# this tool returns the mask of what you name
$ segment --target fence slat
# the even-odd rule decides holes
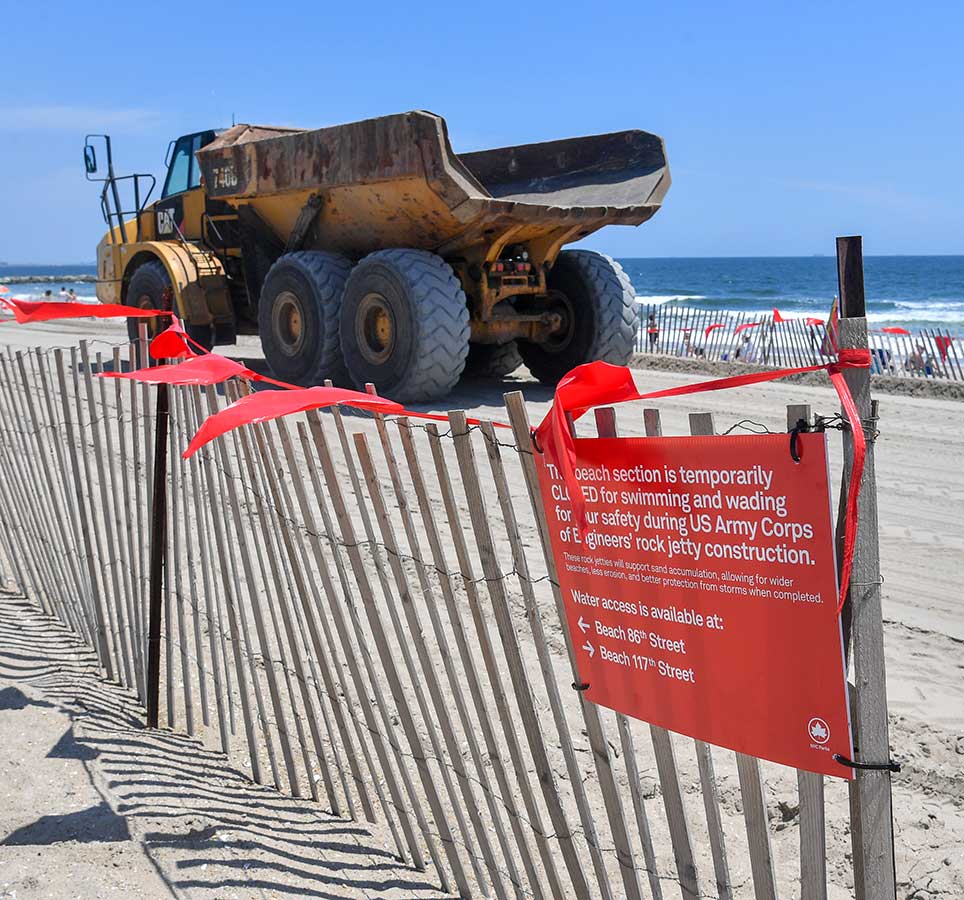
[[[189,465],[178,453],[172,463],[178,469],[179,505],[183,527],[186,564],[186,584],[182,603],[190,607],[191,632],[193,636],[194,657],[203,727],[209,727],[211,723],[209,699],[208,670],[205,666],[201,600],[198,589],[203,586],[198,571],[197,551],[199,542],[191,526],[191,508],[188,477]],[[172,400],[173,415],[171,423],[178,447],[187,444],[188,433],[187,406],[182,391],[175,391]],[[209,624],[209,630],[214,631],[216,626],[212,620]],[[215,673],[214,662],[212,658],[211,676]]]
[[[443,695],[425,642],[423,629],[415,608],[415,599],[407,576],[400,563],[401,551],[388,513],[365,433],[357,432],[354,437],[363,476],[366,481],[375,519],[378,524],[386,554],[398,591],[399,604],[405,616],[405,624],[398,618],[394,603],[389,605],[390,616],[414,685],[414,691],[434,752],[439,760],[444,782],[452,803],[457,825],[463,836],[478,880],[484,891],[488,879],[478,866],[468,826],[458,805],[460,796],[471,818],[474,832],[482,847],[483,858],[490,870],[496,892],[500,896],[506,896],[471,786],[461,765],[455,765],[462,756],[450,721],[448,707]],[[407,511],[407,501],[398,480],[394,454],[386,453],[386,461],[396,489],[396,500],[404,515]],[[421,683],[427,688],[448,755],[448,763],[438,739]],[[459,794],[455,793],[448,769],[454,768],[459,782]],[[413,560],[420,571],[422,566],[417,545],[411,548]],[[410,658],[409,643],[414,644],[418,668]],[[447,653],[447,646],[441,643],[441,653]],[[426,603],[434,603],[434,599],[425,596]]]
[[[378,652],[408,740],[416,759],[417,771],[439,833],[441,843],[456,883],[462,893],[470,892],[461,856],[427,760],[422,739],[406,694],[386,628],[374,599],[374,594],[360,556],[355,548],[349,552],[356,578],[362,589],[363,602]],[[474,847],[451,779],[450,768],[439,742],[437,732],[419,679],[430,677],[423,668],[421,675],[415,665],[378,550],[378,545],[371,519],[366,512],[363,518],[365,535],[391,624],[412,689],[432,751],[438,763],[445,791],[451,801],[457,829],[461,833],[474,868]],[[356,453],[360,461],[361,475],[371,486],[374,476],[364,434],[359,432],[354,435]],[[345,462],[359,486],[356,496],[358,509],[367,509],[351,453],[346,450]],[[399,583],[402,605],[408,608],[413,601],[410,592]],[[397,561],[397,549],[393,554],[386,544],[386,551],[393,563]]]
[[[3,420],[7,434],[11,435],[10,445],[5,447],[5,470],[15,474],[13,479],[6,479],[12,499],[8,500],[5,505],[19,522],[21,530],[20,547],[31,573],[29,579],[37,595],[37,600],[45,614],[54,615],[54,600],[57,591],[50,566],[52,562],[52,554],[44,551],[40,544],[47,544],[50,540],[43,535],[41,527],[40,505],[32,495],[31,477],[24,471],[33,455],[19,424],[25,420],[13,404],[11,387],[5,358],[0,357],[0,378],[2,382],[4,406]]]
[[[333,783],[309,689],[309,683],[295,630],[294,617],[287,598],[304,597],[307,593],[306,581],[295,549],[293,518],[286,516],[275,469],[265,464],[263,429],[255,425],[235,431],[237,457],[247,470],[250,490],[246,504],[252,535],[258,535],[253,541],[264,590],[261,599],[269,614],[282,679],[288,695],[298,743],[313,799],[319,798],[317,784],[312,777],[312,765],[306,742],[303,719],[307,720],[313,746],[331,809],[337,814],[341,806]],[[295,683],[305,714],[301,715],[297,705]],[[270,496],[276,515],[271,515],[266,494]],[[257,459],[251,441],[252,433],[259,452]],[[294,670],[294,684],[288,666],[289,656]],[[295,582],[292,586],[287,576],[290,570]],[[280,565],[286,557],[287,565]]]
[[[243,619],[247,611],[251,614],[264,663],[264,673],[266,680],[277,733],[289,785],[294,796],[300,796],[300,786],[290,736],[285,729],[285,720],[276,668],[275,654],[270,644],[262,610],[263,605],[258,594],[256,578],[246,540],[242,514],[242,508],[235,481],[234,469],[226,441],[215,441],[220,468],[237,539],[240,560],[249,599],[248,610],[244,604],[238,604]],[[218,409],[213,388],[209,388],[208,395],[209,406],[212,414]]]
[[[311,459],[327,451],[327,443],[318,421],[322,443],[313,447],[304,424],[299,422],[297,428],[305,457],[312,489],[322,516],[323,535],[331,546],[331,553],[351,623],[359,643],[359,652],[355,653],[343,610],[342,600],[337,594],[323,550],[318,529],[302,483],[297,479],[293,480],[296,494],[309,536],[309,541],[328,602],[328,607],[351,677],[343,685],[347,704],[351,704],[350,686],[354,688],[359,706],[391,798],[390,804],[384,796],[378,771],[371,757],[367,737],[361,724],[353,715],[357,736],[383,812],[392,832],[401,859],[407,859],[406,848],[417,868],[425,869],[425,862],[385,747],[391,745],[407,793],[411,789],[397,743],[392,738],[385,701],[374,671],[371,655],[363,643],[363,633],[354,598],[357,592],[352,587],[337,542],[326,495]],[[378,714],[385,725],[384,740],[379,740],[378,722],[364,688],[366,682],[357,663],[360,655]],[[320,618],[327,645],[333,650],[333,670],[340,671],[334,640],[325,615]],[[285,422],[279,419],[278,427],[290,466],[294,457]],[[316,653],[320,644],[313,617],[305,610]],[[329,672],[323,669],[327,689],[332,697],[337,695]],[[418,826],[423,829],[424,819],[415,805]],[[404,843],[397,829],[400,825],[404,835]],[[361,773],[354,769],[356,779],[361,780]],[[341,715],[336,706],[336,719]],[[392,808],[398,813],[398,823]],[[332,505],[338,505],[333,496]]]
[[[58,551],[59,541],[51,520],[50,510],[52,501],[48,495],[47,484],[41,471],[40,461],[47,456],[32,445],[41,441],[41,435],[30,429],[24,403],[23,391],[17,390],[12,371],[16,364],[16,356],[10,347],[0,370],[11,411],[9,421],[20,449],[11,460],[11,469],[27,481],[14,487],[24,503],[24,514],[29,517],[36,545],[35,561],[41,580],[39,586],[43,591],[42,606],[49,615],[64,616],[64,598],[68,581],[65,566],[65,557]]]
[[[57,534],[50,533],[54,540],[59,539],[62,563],[60,567],[61,586],[66,589],[59,598],[54,598],[64,619],[76,633],[83,634],[82,615],[77,605],[85,589],[76,559],[72,552],[72,540],[68,533],[67,514],[62,500],[63,494],[54,476],[54,467],[40,462],[53,458],[48,445],[47,430],[35,403],[33,386],[28,376],[23,353],[16,353],[16,361],[23,387],[23,393],[36,447],[30,454],[35,473],[38,469],[44,480],[36,489],[42,491],[45,514],[56,522]],[[28,418],[19,419],[22,426],[27,426]],[[51,559],[55,558],[52,552]]]
[[[130,433],[131,441],[130,449],[132,469],[129,476],[132,481],[133,507],[128,513],[133,517],[131,531],[137,556],[137,575],[134,602],[138,617],[135,625],[143,666],[141,678],[145,688],[144,695],[146,698],[147,616],[149,601],[149,520],[147,516],[148,496],[151,489],[148,484],[150,470],[145,466],[142,448],[142,418],[146,419],[146,410],[142,415],[139,396],[146,385],[140,385],[133,380],[129,380]],[[128,346],[128,365],[131,370],[136,368],[138,345],[132,341]],[[139,328],[147,328],[141,322]]]
[[[524,761],[520,743],[514,727],[515,718],[510,711],[507,695],[495,654],[477,585],[477,581],[462,526],[462,515],[456,501],[438,430],[433,422],[427,428],[433,459],[462,580],[468,599],[473,625],[512,766],[545,873],[551,897],[561,896],[562,888],[539,808],[527,775],[528,767]],[[523,861],[535,893],[539,896],[545,896],[539,879],[534,871],[529,871],[528,857],[524,856]]]
[[[295,661],[300,671],[299,679],[303,688],[303,702],[310,717],[314,718],[314,703],[308,690],[308,674],[305,668],[305,660],[316,690],[315,695],[331,748],[332,762],[337,773],[348,813],[353,820],[357,818],[354,799],[349,786],[336,735],[321,688],[323,678],[319,668],[326,669],[336,656],[331,644],[324,651],[314,650],[314,637],[317,633],[311,612],[321,608],[322,600],[314,582],[302,528],[297,519],[276,447],[271,441],[266,426],[256,425],[254,431],[261,485],[266,485],[273,504],[274,543],[277,547],[279,533],[291,565],[289,570],[280,566],[281,553],[279,548],[276,557],[269,556],[275,580],[279,585],[278,595]],[[323,775],[335,812],[342,811],[327,771],[328,763],[320,734],[313,723],[309,722],[319,764],[325,768]],[[363,784],[356,780],[356,787],[362,799],[363,812],[369,820],[373,820],[373,810]],[[347,730],[341,727],[340,706],[335,692],[330,692],[328,698],[340,721],[337,734],[344,739],[349,738]],[[360,775],[354,752],[346,742],[344,752],[349,755],[353,779]],[[279,570],[283,571],[288,594],[292,599],[290,605],[280,586]],[[294,482],[299,480],[297,468],[288,467]]]
[[[84,547],[83,551],[88,570],[91,605],[93,610],[97,637],[95,644],[100,665],[105,669],[108,679],[113,679],[113,668],[108,641],[106,615],[103,607],[104,597],[98,586],[98,569],[95,556],[92,522],[89,516],[83,513],[89,508],[85,502],[84,485],[89,483],[86,479],[86,454],[79,452],[68,397],[63,351],[58,347],[54,353],[61,399],[62,410],[69,453],[77,511]],[[78,417],[77,427],[82,433],[83,425]],[[79,458],[85,460],[82,474]]]
[[[644,856],[651,891],[655,900],[662,900],[662,887],[647,814],[641,790],[640,779],[636,758],[636,749],[629,719],[623,714],[617,713],[616,718],[624,764],[626,768],[631,797]],[[596,408],[594,413],[598,437],[617,437],[615,410],[611,407]]]
[[[214,545],[222,549],[217,555],[220,568],[235,670],[235,682],[238,688],[241,709],[253,780],[263,784],[263,775],[246,679],[242,642],[242,627],[239,623],[237,610],[240,604],[240,592],[236,581],[231,574],[237,570],[230,563],[223,549],[233,546],[227,534],[221,508],[219,484],[215,470],[212,452],[204,447],[199,453],[202,469],[207,485],[208,501],[211,507],[210,521],[213,525]],[[200,388],[194,388],[190,390],[195,422],[203,420]],[[264,720],[263,711],[259,697],[258,704],[259,719]]]
[[[213,683],[214,704],[216,709],[221,750],[226,754],[230,753],[232,724],[230,710],[232,706],[225,643],[225,625],[216,611],[217,605],[208,540],[208,525],[203,513],[201,474],[199,461],[196,455],[188,459],[182,480],[186,516],[193,510],[194,524],[194,533],[197,537],[197,568],[191,572],[192,588],[196,587],[203,601],[208,634],[208,645]],[[189,397],[181,396],[181,408],[186,431],[193,433],[197,430]],[[137,444],[136,422],[133,431],[133,443]],[[198,665],[201,666],[202,654],[198,649]],[[132,392],[132,408],[136,401],[136,392]]]
[[[528,565],[501,458],[500,446],[491,423],[483,423],[481,427],[501,509],[536,651],[575,798],[583,830],[588,843],[598,883],[604,897],[612,893],[582,777],[576,757],[559,690],[558,681],[549,653],[548,644],[534,592]],[[605,758],[597,753],[595,735],[602,735],[602,725],[587,721],[587,729],[616,849],[625,897],[642,897],[627,830],[621,798],[615,783],[614,769],[608,743],[605,739]],[[591,709],[589,718],[600,722],[595,705],[586,704]]]
[[[511,883],[520,890],[523,882],[516,866],[516,853],[520,855],[533,884],[537,884],[530,849],[524,837],[518,813],[489,717],[489,711],[484,700],[473,652],[469,647],[464,624],[456,599],[447,558],[444,551],[414,440],[412,428],[407,417],[400,417],[396,423],[429,545],[458,654],[492,768],[516,839],[516,850],[510,845],[495,796],[489,781],[488,773],[459,681],[459,676],[450,654],[442,653],[443,660],[460,717],[464,725],[464,733],[502,853],[502,860]],[[443,642],[443,626],[432,605],[430,610],[437,641]]]
[[[398,673],[394,655],[388,643],[365,564],[360,552],[358,539],[345,503],[339,479],[318,414],[309,415],[309,426],[312,430],[330,496],[333,503],[341,534],[375,644],[378,657],[387,677],[389,689],[397,707],[405,735],[413,754],[416,771],[438,831],[438,835],[452,874],[462,893],[468,893],[466,876],[436,789],[432,772],[429,768],[421,739]],[[418,816],[418,823],[443,885],[448,890],[448,877],[446,869],[442,864],[406,767],[399,765],[407,791]],[[340,415],[336,410],[333,415],[360,510],[366,510],[363,517],[367,536],[371,528],[356,470],[352,462],[344,426]],[[386,726],[386,734],[391,733],[391,728]],[[378,682],[373,678],[373,686]]]
[[[173,568],[172,580],[172,612],[176,610],[177,646],[180,661],[182,689],[187,733],[192,736],[195,732],[194,697],[188,643],[187,599],[181,563],[181,488],[180,443],[176,425],[178,412],[177,399],[179,390],[172,390],[170,400],[169,452],[169,478],[168,500],[170,512],[169,535],[170,556],[167,567]],[[167,643],[170,647],[173,642],[173,623],[168,619]],[[173,682],[172,672],[168,671],[168,680]]]
[[[101,566],[109,570],[109,579],[105,573],[103,580],[106,606],[114,643],[115,658],[117,662],[118,676],[126,684],[132,683],[129,659],[124,647],[121,592],[118,576],[118,567],[112,563],[112,550],[115,545],[113,524],[111,520],[104,466],[104,455],[100,437],[100,417],[97,410],[92,380],[91,364],[86,340],[79,343],[88,415],[88,422],[81,432],[90,433],[93,444],[94,467],[96,471],[99,501],[91,504],[90,513],[97,524],[98,519],[103,528],[95,524],[95,534],[100,538],[99,551]]]
[[[738,752],[736,756],[749,847],[756,900],[776,900],[776,884],[761,773],[758,759]],[[708,413],[689,414],[690,428],[692,435],[715,435],[713,416]]]
[[[131,523],[131,515],[138,515],[135,509],[131,481],[134,460],[129,458],[130,449],[125,424],[122,379],[114,379],[119,476],[121,492],[119,503],[121,519],[118,525],[120,533],[126,535],[125,550],[127,566],[125,581],[130,611],[130,625],[136,688],[140,698],[146,697],[145,682],[146,678],[142,615],[144,607],[139,601],[140,581],[140,556],[135,538],[136,524]],[[120,347],[115,347],[113,353],[113,366],[116,373],[122,368]],[[136,433],[137,422],[132,417],[130,424],[132,433]]]
[[[39,392],[44,401],[43,407],[33,403],[32,389],[27,398],[29,411],[34,424],[42,454],[38,459],[56,459],[56,466],[42,465],[59,519],[58,528],[61,537],[69,583],[73,589],[65,600],[65,607],[75,631],[82,637],[90,638],[85,600],[88,589],[82,558],[80,537],[76,522],[72,520],[71,507],[72,493],[67,482],[67,470],[62,439],[59,434],[60,426],[50,392],[46,360],[41,352],[17,354],[18,366],[25,356],[29,363],[30,373],[39,379]],[[27,374],[21,369],[22,378]]]
[[[414,562],[420,587],[459,719],[466,737],[474,732],[474,725],[468,713],[461,687],[461,680],[455,671],[449,646],[438,612],[438,601],[428,576],[428,565],[423,557],[410,503],[401,478],[397,460],[383,415],[375,414],[375,422],[409,548],[409,552]],[[500,896],[507,896],[486,829],[474,802],[468,811],[496,892]],[[432,701],[442,710],[447,704],[443,698],[421,634],[421,626],[414,609],[403,605],[409,629],[416,635],[416,647],[423,669],[427,667],[432,677],[426,679],[431,693],[434,689],[439,698]],[[447,715],[441,714],[439,723],[452,761],[462,756],[454,734],[446,723]],[[456,772],[463,796],[473,797],[470,781],[460,767]],[[399,563],[399,558],[389,550],[389,558],[396,580],[407,581]],[[396,540],[391,532],[390,521],[387,516],[376,516],[384,520],[383,541],[388,534],[393,545]],[[494,824],[502,825],[495,816]],[[518,885],[517,874],[514,882]],[[375,490],[379,493],[376,481]]]
[[[100,377],[99,382],[105,452],[105,467],[107,471],[116,539],[115,554],[115,565],[119,568],[123,595],[122,605],[126,621],[127,646],[132,674],[131,687],[138,693],[141,682],[141,648],[137,639],[133,582],[133,566],[130,553],[130,529],[127,517],[127,505],[123,496],[122,485],[124,470],[118,467],[126,465],[126,454],[115,453],[111,422],[115,423],[118,439],[118,452],[123,447],[121,423],[123,410],[119,402],[115,403],[115,414],[110,415],[107,391],[107,379]],[[115,371],[120,365],[120,347],[114,347],[112,361]],[[98,372],[103,373],[105,369],[102,355],[97,353]],[[115,393],[119,393],[120,383],[115,380]]]
[[[589,888],[560,797],[554,772],[550,764],[533,697],[515,631],[491,531],[471,440],[464,412],[456,410],[449,413],[456,453],[473,529],[498,631],[508,665],[510,676],[522,718],[522,723],[549,816],[554,828],[576,896],[589,896]]]
[[[801,900],[827,900],[826,843],[824,779],[821,774],[797,770],[800,825],[800,870]],[[801,419],[809,425],[812,421],[812,411],[809,404],[787,405],[787,426],[790,431]]]
[[[698,879],[685,812],[672,737],[669,732],[652,724],[650,729],[674,852],[684,897],[699,896]],[[695,745],[718,893],[720,900],[729,900],[732,896],[720,811],[720,800],[714,772],[710,747],[697,739]],[[662,437],[661,416],[656,408],[645,408],[643,412],[644,433],[649,437]]]
[[[558,576],[549,538],[548,526],[545,518],[534,460],[531,449],[522,455],[522,460],[530,502],[539,532],[548,574],[552,583],[558,618],[563,629],[567,628],[561,593],[558,586]],[[680,794],[679,799],[680,814],[675,820],[678,829],[674,838],[674,855],[681,847],[684,851],[682,855],[677,855],[677,864],[681,886],[686,900],[699,894],[695,865],[690,851],[687,856],[685,850],[689,849],[689,836],[685,831],[685,817],[682,813],[682,799]],[[531,448],[530,427],[521,392],[505,394],[504,398],[517,445]],[[596,706],[587,702],[580,694],[584,717],[596,725],[596,741],[605,743],[599,722],[598,711],[593,715]],[[664,781],[665,765],[672,756],[671,744],[667,756],[665,743],[661,752],[656,753],[662,786]],[[567,641],[570,663],[573,674],[578,675],[572,650]],[[604,746],[605,759],[609,756],[608,745]],[[675,759],[672,771],[675,779]],[[669,795],[664,792],[664,800]]]

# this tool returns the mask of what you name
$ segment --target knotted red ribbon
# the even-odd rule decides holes
[[[843,604],[852,566],[857,524],[857,504],[866,454],[866,440],[858,411],[842,373],[845,368],[869,368],[871,363],[870,351],[865,349],[842,349],[835,363],[750,373],[644,393],[638,392],[629,368],[600,362],[588,363],[573,369],[558,384],[551,409],[535,432],[535,439],[549,460],[558,468],[566,486],[578,521],[584,523],[585,513],[583,490],[575,476],[575,447],[568,419],[576,420],[593,407],[637,400],[652,399],[721,390],[781,379],[791,375],[827,370],[850,425],[854,442],[854,452],[846,508],[844,546],[838,600],[838,613]]]
[[[154,359],[179,359],[197,356],[190,346],[190,339],[177,316],[173,316],[171,325],[159,333],[150,341],[149,348],[150,356]],[[201,348],[203,353],[205,348]]]

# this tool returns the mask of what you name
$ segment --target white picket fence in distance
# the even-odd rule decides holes
[[[729,311],[685,307],[672,304],[637,304],[639,327],[636,343],[636,353],[720,361],[733,361],[777,367],[793,367],[824,364],[837,356],[827,338],[825,323],[807,324],[806,317],[794,316],[777,323],[773,314]],[[961,339],[947,331],[921,329],[906,335],[874,330],[868,334],[872,359],[871,374],[906,378],[964,381],[964,346]]]

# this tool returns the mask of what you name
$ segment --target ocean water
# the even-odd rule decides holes
[[[624,259],[620,260],[633,282],[639,302],[718,310],[770,313],[774,307],[787,316],[809,315],[826,317],[838,288],[835,257]],[[964,256],[891,256],[864,258],[865,286],[868,320],[871,329],[894,324],[911,330],[929,328],[964,336]]]
[[[61,279],[51,283],[39,282],[8,285],[10,296],[28,300],[42,300],[46,291],[50,289],[53,299],[59,299],[60,288],[74,289],[76,295],[83,301],[96,302],[96,287],[94,283],[73,281],[68,276],[75,275],[96,276],[96,266],[92,264],[55,266],[45,265],[8,265],[0,263],[0,285],[5,284],[5,279],[11,277],[53,277]]]
[[[760,258],[653,258],[620,260],[632,280],[639,302],[677,305],[683,307],[768,313],[775,307],[786,315],[827,315],[837,289],[836,260],[832,257]],[[872,328],[896,324],[908,329],[931,328],[964,337],[964,256],[894,256],[864,258],[868,318]],[[11,294],[28,299],[40,299],[48,288],[57,296],[61,286],[74,289],[81,299],[94,300],[95,285],[64,280],[51,284],[28,284],[11,286]],[[6,276],[23,275],[67,276],[73,274],[95,274],[94,266],[0,266],[0,285]]]

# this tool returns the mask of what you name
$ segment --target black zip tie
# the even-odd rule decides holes
[[[790,432],[790,454],[795,463],[799,463],[801,460],[798,450],[798,437],[800,433],[810,432],[810,425],[805,419],[800,418]]]
[[[538,441],[536,429],[532,428],[530,431],[530,436],[533,447],[540,455],[544,454],[543,448],[540,445]]]
[[[571,687],[578,692],[581,692],[586,690],[590,687],[590,683],[587,682],[581,683],[572,682]]]
[[[889,771],[897,773],[901,772],[901,763],[893,761],[881,764],[871,763],[866,763],[854,761],[840,754],[834,754],[833,759],[840,764],[856,770],[868,770]]]

